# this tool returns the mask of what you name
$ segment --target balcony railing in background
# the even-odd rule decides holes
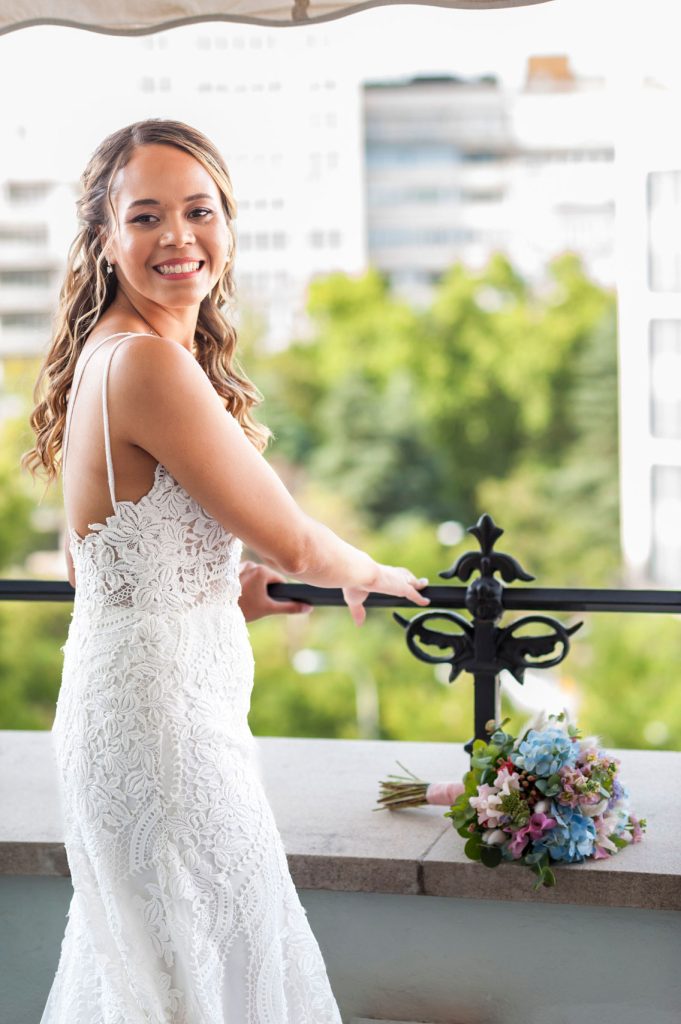
[[[508,589],[497,577],[497,573],[507,583],[534,580],[513,556],[493,549],[503,532],[486,513],[468,531],[479,541],[480,551],[463,553],[452,567],[439,573],[442,578],[468,581],[474,573],[478,574],[466,587],[432,586],[421,591],[432,603],[410,620],[394,611],[394,619],[404,628],[407,645],[414,656],[430,664],[451,664],[449,682],[464,670],[474,677],[474,735],[465,748],[470,754],[474,738],[487,739],[486,723],[500,721],[500,672],[506,669],[522,684],[526,669],[547,669],[561,662],[569,652],[571,636],[579,629],[581,622],[567,627],[547,614],[530,614],[504,627],[498,625],[505,612],[616,612],[681,613],[681,591],[605,589],[531,588]],[[0,580],[0,600],[73,601],[76,592],[67,581]],[[320,588],[304,584],[278,583],[267,586],[270,597],[280,600],[297,600],[314,605],[345,605],[341,588]],[[365,601],[365,607],[419,607],[409,600],[372,592]],[[458,631],[436,629],[433,624],[438,620],[453,624]],[[459,609],[468,611],[472,617],[470,621],[457,613]],[[435,647],[447,653],[431,654],[426,648]]]

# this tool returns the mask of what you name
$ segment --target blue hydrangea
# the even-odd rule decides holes
[[[541,840],[533,844],[533,851],[547,850],[551,859],[557,861],[578,862],[593,854],[596,843],[596,828],[592,819],[579,813],[577,810],[567,807],[558,806],[552,802],[551,816],[556,819],[557,825],[543,836]]]
[[[563,766],[575,764],[577,753],[576,746],[564,730],[556,726],[550,726],[540,731],[531,729],[512,756],[514,764],[540,777],[547,777],[555,773]]]

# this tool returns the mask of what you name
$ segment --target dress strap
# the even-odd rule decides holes
[[[71,388],[67,404],[67,409],[64,436],[62,444],[62,448],[61,471],[63,476],[66,461],[68,442],[73,411],[75,400],[85,367],[89,359],[100,346],[113,337],[117,337],[116,333],[103,339],[95,345],[79,363],[75,370]],[[128,332],[117,332],[119,334]]]
[[[126,336],[119,339],[111,348],[106,357],[102,381],[102,400],[103,420],[108,483],[114,513],[117,513],[117,503],[115,495],[115,484],[113,463],[111,451],[110,432],[108,411],[107,390],[109,369],[113,355],[122,342],[130,337],[145,336],[151,336],[140,332],[126,332]]]
[[[109,369],[113,353],[120,344],[129,337],[144,336],[143,332],[116,332],[97,343],[80,363],[76,369],[68,402],[64,439],[62,447],[62,480],[64,471],[71,422],[76,394],[81,381],[84,369],[89,359],[99,347],[112,338],[123,335],[112,347],[107,356],[102,381],[102,400],[103,420],[108,483],[114,512],[118,511],[115,496],[115,483],[111,449],[107,397],[107,386]]]

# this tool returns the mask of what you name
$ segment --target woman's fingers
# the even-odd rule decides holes
[[[354,621],[357,626],[361,626],[365,620],[366,615],[366,611],[363,604],[351,606],[350,610]]]
[[[421,585],[420,583],[410,586],[410,593],[407,595],[409,599],[422,606],[430,603],[430,598],[428,598],[420,592],[420,589],[428,585],[427,581]]]
[[[297,601],[284,602],[278,601],[272,601],[273,611],[281,613],[296,614],[306,613],[312,611],[314,606],[303,602]]]

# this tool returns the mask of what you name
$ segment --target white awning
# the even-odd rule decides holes
[[[295,0],[285,3],[280,0],[3,0],[0,4],[0,34],[35,25],[61,25],[119,35],[131,35],[163,30],[181,25],[205,21],[227,21],[276,26],[288,26],[330,20],[371,8],[405,2],[414,5],[467,9],[487,9],[517,7],[549,2],[553,0],[367,0],[363,2],[323,0]]]

